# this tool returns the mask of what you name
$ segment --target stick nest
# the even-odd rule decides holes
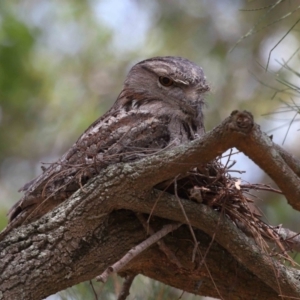
[[[216,210],[234,222],[234,224],[248,236],[253,238],[258,246],[266,252],[269,252],[269,247],[270,243],[277,246],[274,254],[283,254],[284,258],[290,259],[285,252],[289,249],[288,243],[280,238],[277,232],[278,227],[271,226],[262,220],[255,205],[251,192],[259,190],[270,191],[280,193],[280,191],[276,190],[269,186],[264,184],[241,184],[241,179],[231,176],[230,171],[217,160],[205,166],[194,168],[184,175],[168,183],[166,182],[158,186],[158,188],[165,191],[176,195],[174,181],[177,180],[177,195],[182,198],[189,199],[193,201],[207,205]],[[222,230],[220,228],[215,230]]]

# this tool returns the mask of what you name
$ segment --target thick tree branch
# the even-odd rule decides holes
[[[286,163],[295,173],[299,178],[300,176],[300,160],[292,154],[289,153],[278,145],[274,144],[273,144],[275,149],[276,149]]]
[[[282,190],[292,207],[299,208],[299,180],[294,172],[287,166],[269,138],[259,130],[259,126],[254,125],[250,113],[234,112],[231,116],[213,130],[199,139],[175,149],[128,164],[118,164],[107,168],[63,204],[36,222],[16,229],[6,236],[0,243],[0,299],[17,299],[21,294],[23,299],[40,299],[57,291],[80,282],[94,278],[119,259],[130,249],[146,239],[145,233],[139,221],[129,216],[123,209],[150,214],[159,192],[151,188],[157,184],[186,172],[193,166],[205,164],[232,147],[236,147],[251,158],[271,176]],[[216,242],[224,248],[229,258],[233,258],[261,280],[256,280],[245,268],[241,273],[255,284],[245,299],[254,299],[258,288],[260,293],[266,295],[263,299],[274,299],[279,294],[295,297],[300,297],[300,290],[298,280],[299,271],[284,266],[267,256],[228,219],[204,205],[181,199],[185,210],[191,224],[211,236],[215,235]],[[203,277],[207,276],[200,269],[196,271],[189,255],[183,249],[184,255],[180,255],[180,261],[186,268],[179,270],[177,265],[169,262],[182,278],[190,278],[193,285],[186,285],[185,289],[196,294],[204,294],[217,297],[221,294],[224,299],[234,299],[249,290],[249,286],[238,286],[228,294],[228,287],[222,286],[221,271],[213,273],[213,278],[217,281],[221,291],[217,293],[213,285],[206,283],[200,289],[195,289],[195,285]],[[159,261],[156,266],[151,265],[147,268],[139,268],[143,262],[143,255],[162,253],[151,248],[141,255],[130,264],[124,267],[124,271],[135,273],[141,272],[156,279],[181,288],[180,281],[158,275],[164,273],[166,266]],[[154,216],[187,224],[177,201],[173,195],[163,194],[153,213]],[[194,245],[187,230],[186,231],[192,250]],[[210,263],[207,268],[213,269],[213,262],[207,258]],[[174,252],[174,243],[167,246]],[[155,266],[161,273],[154,271]],[[116,219],[116,210],[120,210]],[[221,224],[217,228],[219,217]],[[120,216],[124,216],[123,224]]]

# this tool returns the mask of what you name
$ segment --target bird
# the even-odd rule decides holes
[[[23,186],[19,191],[25,193],[21,198],[8,212],[9,223],[0,235],[0,239],[14,228],[33,222],[63,202],[95,176],[104,168],[111,164],[134,161],[162,150],[171,148],[195,139],[205,133],[203,118],[204,95],[210,89],[202,68],[186,58],[171,56],[161,56],[147,59],[137,63],[132,67],[127,76],[122,89],[114,104],[108,111],[89,126],[67,152],[59,159],[46,167],[42,167],[43,173]]]

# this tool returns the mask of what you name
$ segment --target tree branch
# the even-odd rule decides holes
[[[206,135],[190,143],[132,163],[109,166],[69,199],[37,221],[4,234],[0,243],[0,299],[19,299],[21,294],[23,299],[40,299],[74,284],[94,278],[119,259],[133,247],[145,240],[145,233],[140,223],[130,211],[150,214],[154,204],[161,192],[152,189],[156,184],[185,173],[193,166],[206,164],[230,148],[236,147],[245,153],[272,177],[283,192],[292,206],[299,210],[299,180],[294,172],[287,166],[271,140],[261,132],[258,125],[253,124],[252,116],[246,112],[233,112],[231,116]],[[163,256],[158,249],[151,248],[140,255],[120,272],[142,273],[161,281],[197,294],[203,294],[230,299],[237,299],[242,294],[254,299],[257,291],[267,299],[276,299],[278,294],[294,297],[300,297],[298,280],[299,272],[292,268],[288,268],[265,254],[228,219],[209,207],[186,199],[180,199],[185,211],[192,226],[201,230],[211,236],[215,235],[215,241],[224,248],[213,260],[207,257],[209,271],[195,270],[195,266],[191,260],[193,247],[189,232],[184,229],[188,244],[178,240],[175,249],[169,237],[163,238],[168,242],[168,247],[175,253],[176,248],[182,249],[182,255],[177,256],[184,268],[180,269]],[[153,213],[154,227],[162,222],[158,217],[187,224],[175,196],[164,193],[160,198]],[[249,277],[248,284],[255,283],[249,291],[249,285],[235,286],[235,290],[230,290],[222,278],[222,272],[214,269],[214,264],[221,252],[226,253],[226,258],[222,257],[223,261],[235,259],[239,273],[238,279]],[[155,265],[143,260],[144,254],[157,256],[160,261]],[[177,277],[169,278],[160,275],[167,273],[169,268],[164,263],[171,264],[173,271],[177,272]],[[217,281],[220,291],[218,294],[210,280]],[[183,278],[190,278],[190,283],[182,287]],[[210,279],[204,283],[199,283],[204,276]],[[185,244],[186,250],[191,248],[190,253],[181,248],[181,244]],[[236,270],[227,278],[236,278]],[[212,278],[207,275],[214,270]],[[228,264],[226,272],[231,269]],[[196,236],[202,236],[199,231]]]

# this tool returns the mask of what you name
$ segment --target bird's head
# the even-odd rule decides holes
[[[155,57],[140,62],[133,66],[128,75],[125,81],[123,91],[129,95],[123,104],[129,104],[132,100],[136,106],[143,105],[143,99],[147,99],[147,101],[159,101],[159,100],[177,103],[184,103],[194,107],[201,108],[203,103],[203,94],[209,90],[202,68],[185,58],[169,56],[163,57]]]

